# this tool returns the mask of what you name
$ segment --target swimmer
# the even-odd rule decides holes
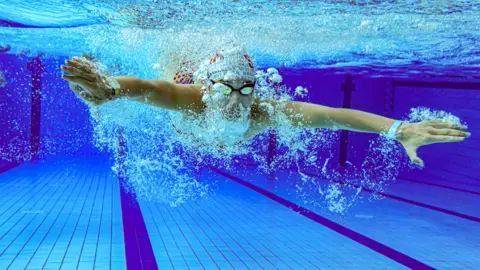
[[[423,166],[424,162],[416,154],[419,147],[436,143],[460,142],[471,136],[466,126],[452,124],[439,120],[433,120],[414,123],[403,122],[359,110],[329,107],[316,104],[295,101],[261,100],[255,95],[256,71],[249,55],[239,48],[229,51],[220,51],[204,65],[205,75],[198,85],[189,79],[187,84],[183,84],[161,80],[143,80],[138,78],[125,76],[114,77],[115,86],[105,83],[109,79],[99,72],[87,61],[75,58],[68,60],[61,70],[66,73],[61,77],[69,82],[71,88],[77,96],[91,106],[98,106],[107,102],[120,98],[143,103],[160,108],[179,112],[197,117],[203,117],[208,109],[214,108],[232,126],[232,130],[238,131],[243,141],[247,140],[269,128],[275,128],[281,126],[274,113],[282,112],[295,128],[324,128],[383,134],[400,142],[413,163]]]

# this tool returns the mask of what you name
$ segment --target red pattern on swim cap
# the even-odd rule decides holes
[[[253,70],[254,68],[254,66],[252,60],[251,62],[251,58],[248,54],[244,54],[244,56],[248,62],[248,64]]]
[[[246,79],[251,80],[255,80],[255,69],[252,57],[241,48],[234,48],[228,51],[221,50],[219,51],[217,50],[215,55],[208,60],[207,72],[206,76],[210,79],[216,80],[224,78],[228,74],[230,74],[230,77]]]
[[[217,61],[217,57],[219,60],[223,60],[224,58],[223,54],[222,54],[217,51],[214,57],[210,59],[210,64],[214,63]]]

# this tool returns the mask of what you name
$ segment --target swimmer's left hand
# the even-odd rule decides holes
[[[436,143],[457,142],[463,141],[470,136],[470,133],[466,132],[467,127],[458,125],[450,124],[450,123],[438,120],[432,120],[416,123],[403,123],[397,134],[397,139],[404,147],[411,161],[416,164],[422,166],[424,165],[423,160],[418,157],[417,152],[418,148],[422,146]]]

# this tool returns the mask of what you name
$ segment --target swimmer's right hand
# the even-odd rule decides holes
[[[63,74],[62,78],[69,82],[70,88],[74,91],[77,96],[86,102],[91,105],[97,106],[113,99],[115,92],[113,88],[107,83],[108,80],[105,75],[98,72],[93,64],[86,60],[76,58],[71,60],[66,60],[66,65],[61,65],[61,70],[67,74]]]

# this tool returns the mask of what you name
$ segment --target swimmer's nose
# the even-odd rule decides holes
[[[228,101],[227,106],[226,104],[227,108],[229,108],[238,107],[241,103],[240,98],[238,94],[238,93],[233,92],[235,93],[231,93],[231,94]]]
[[[237,91],[232,91],[232,94],[231,92],[229,99],[230,97],[230,103],[235,102],[240,102],[240,100],[241,94]]]

